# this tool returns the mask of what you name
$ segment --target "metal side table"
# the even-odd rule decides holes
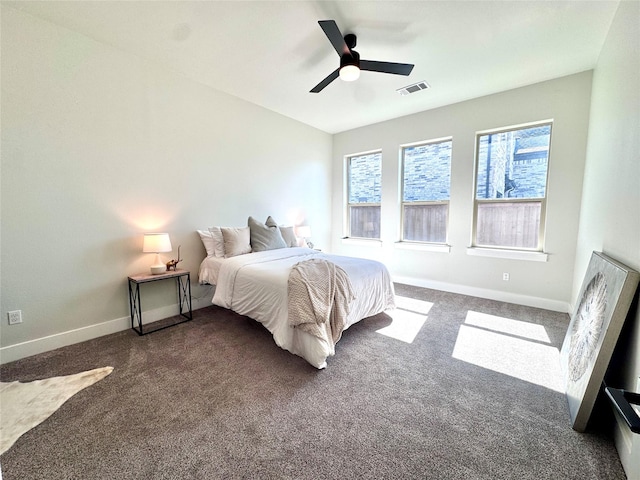
[[[193,318],[192,310],[191,293],[190,272],[186,270],[181,270],[177,270],[155,275],[146,273],[129,276],[128,279],[129,299],[131,315],[131,328],[135,330],[139,335],[143,335],[189,321]],[[168,324],[164,324],[158,327],[145,331],[143,329],[140,285],[146,283],[161,281],[175,278],[178,295],[179,315],[183,317],[181,321]]]

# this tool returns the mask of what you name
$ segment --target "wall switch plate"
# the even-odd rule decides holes
[[[509,281],[510,279],[510,274],[505,272],[504,274],[503,272],[503,281]]]
[[[18,310],[14,311],[9,311],[8,314],[8,321],[10,325],[12,325],[22,323],[21,310]]]

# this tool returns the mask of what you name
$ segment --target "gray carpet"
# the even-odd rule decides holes
[[[115,367],[112,374],[69,399],[53,416],[21,437],[0,459],[4,479],[172,479],[263,478],[318,479],[366,478],[377,479],[625,479],[612,439],[596,421],[584,435],[571,430],[565,396],[550,389],[451,357],[457,338],[469,310],[541,325],[555,348],[560,346],[569,321],[567,315],[525,307],[397,284],[395,293],[434,303],[413,343],[406,343],[375,332],[391,323],[391,318],[383,313],[358,323],[345,332],[325,370],[317,371],[302,359],[276,347],[269,333],[255,322],[214,306],[194,312],[194,320],[142,337],[129,330],[0,366],[2,381],[29,381],[49,376],[64,375],[108,365]],[[595,416],[607,417],[608,408],[600,408]]]

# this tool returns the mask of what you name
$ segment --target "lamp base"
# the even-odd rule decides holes
[[[156,253],[156,258],[155,256],[154,262],[150,267],[151,274],[155,275],[165,273],[167,269],[165,264],[162,261],[158,253]]]
[[[163,265],[154,265],[150,267],[151,274],[157,275],[155,274],[161,274],[166,272],[166,265],[162,264]]]

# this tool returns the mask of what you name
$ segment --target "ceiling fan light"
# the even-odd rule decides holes
[[[360,75],[360,69],[355,65],[345,65],[340,69],[339,74],[340,78],[344,81],[354,81],[358,79]]]

